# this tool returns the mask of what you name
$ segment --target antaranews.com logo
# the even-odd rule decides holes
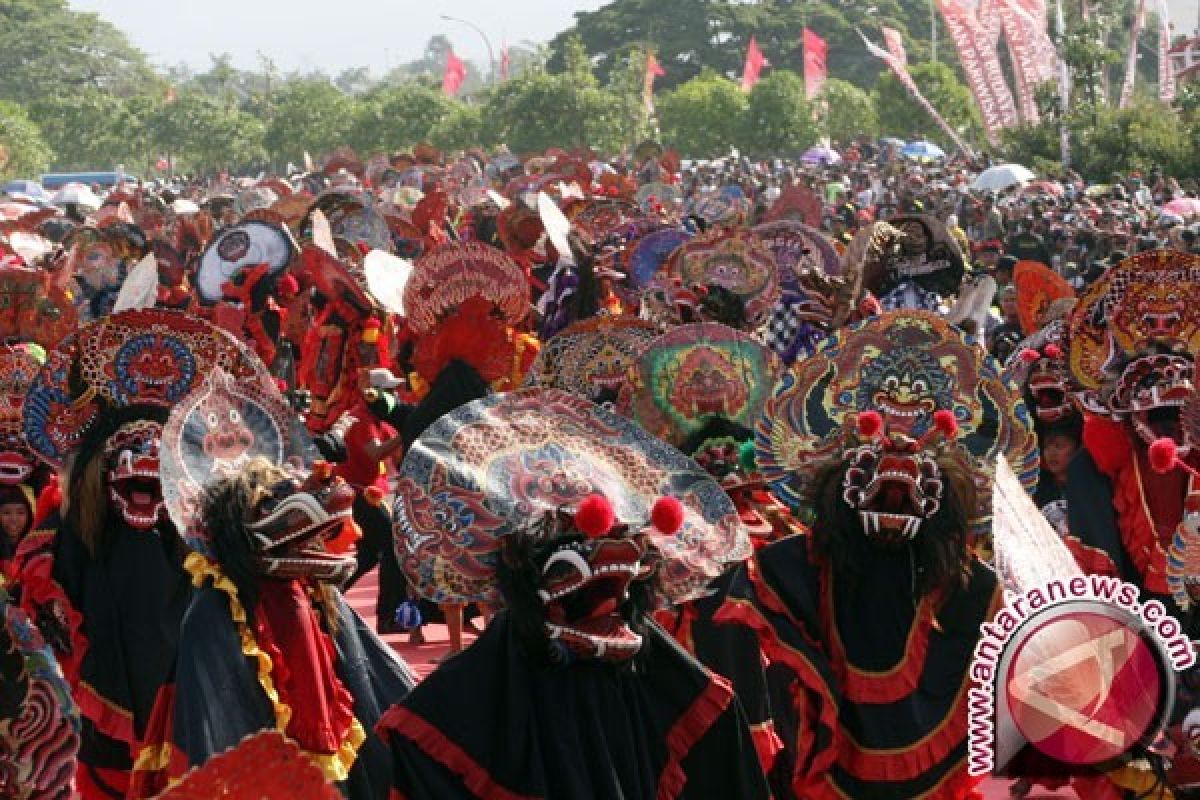
[[[981,626],[982,636],[975,649],[969,694],[968,768],[971,775],[984,775],[1003,770],[1028,745],[1067,767],[1084,767],[1119,757],[1152,740],[1167,722],[1175,696],[1175,673],[1193,666],[1197,655],[1179,623],[1158,600],[1141,603],[1138,587],[1109,576],[1079,576],[1061,579],[1019,595],[1010,595],[994,620]]]

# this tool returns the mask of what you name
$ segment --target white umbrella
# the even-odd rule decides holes
[[[175,214],[179,215],[196,214],[202,209],[193,201],[185,198],[178,198],[171,203],[171,208]]]
[[[989,168],[980,174],[972,185],[972,189],[979,191],[1000,191],[1015,185],[1023,184],[1035,179],[1036,175],[1030,170],[1020,164],[1002,164]]]
[[[74,204],[86,207],[94,210],[100,208],[102,202],[88,186],[77,183],[69,183],[52,196],[52,203],[59,206]]]

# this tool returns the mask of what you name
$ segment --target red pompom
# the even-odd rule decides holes
[[[360,254],[364,257],[369,253],[371,249],[369,244],[365,241],[359,241],[355,243],[356,247]]]
[[[278,291],[281,297],[291,297],[297,295],[300,289],[297,279],[290,273],[285,273],[278,283]]]
[[[1059,345],[1052,343],[1046,346],[1043,351],[1047,358],[1058,360],[1062,359],[1064,355],[1063,351]]]
[[[583,499],[576,510],[574,518],[575,527],[587,537],[593,539],[602,537],[609,533],[616,521],[615,513],[609,500],[600,494],[593,494]]]
[[[1150,465],[1157,473],[1164,474],[1170,471],[1177,465],[1177,446],[1173,439],[1166,437],[1155,440],[1150,446],[1148,452],[1148,457]]]
[[[880,413],[876,411],[871,410],[858,413],[856,422],[859,435],[864,438],[870,439],[875,437],[883,430],[883,419]]]
[[[678,532],[683,526],[685,515],[684,507],[677,498],[669,496],[663,496],[656,501],[651,512],[651,520],[654,528],[661,533],[667,535],[672,535]]]
[[[953,412],[946,409],[942,409],[935,412],[933,416],[933,421],[935,428],[943,434],[948,439],[953,439],[957,437],[958,431],[958,424]]]
[[[1041,354],[1038,351],[1031,348],[1026,348],[1021,351],[1020,356],[1021,360],[1027,363],[1031,364],[1037,361],[1041,358]]]

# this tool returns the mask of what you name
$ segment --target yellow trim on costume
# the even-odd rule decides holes
[[[239,634],[243,654],[256,662],[259,682],[275,710],[275,729],[285,733],[292,714],[290,707],[280,699],[271,676],[273,666],[270,656],[260,649],[252,631],[247,623],[247,617],[233,582],[220,571],[219,565],[201,554],[193,552],[185,559],[184,568],[192,577],[193,586],[203,587],[205,580],[211,580],[212,586],[227,595],[231,614]],[[302,751],[323,773],[326,779],[335,783],[347,780],[351,768],[356,761],[358,749],[366,739],[366,733],[357,719],[352,717],[350,728],[337,753],[325,754]]]
[[[141,748],[133,767],[134,772],[145,771],[156,772],[167,768],[170,763],[171,746],[169,742],[159,745],[148,745]]]

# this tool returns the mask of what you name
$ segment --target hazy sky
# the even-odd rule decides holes
[[[236,66],[247,68],[257,66],[259,51],[271,58],[282,71],[317,69],[333,73],[352,66],[368,66],[377,73],[420,56],[429,37],[440,32],[450,37],[457,53],[486,66],[487,50],[479,34],[466,25],[440,20],[441,13],[469,20],[485,31],[498,57],[502,42],[545,41],[572,23],[575,10],[594,10],[606,3],[601,0],[199,0],[69,0],[75,10],[98,12],[121,30],[158,65],[184,64],[201,69],[209,64],[209,54],[231,53]]]

